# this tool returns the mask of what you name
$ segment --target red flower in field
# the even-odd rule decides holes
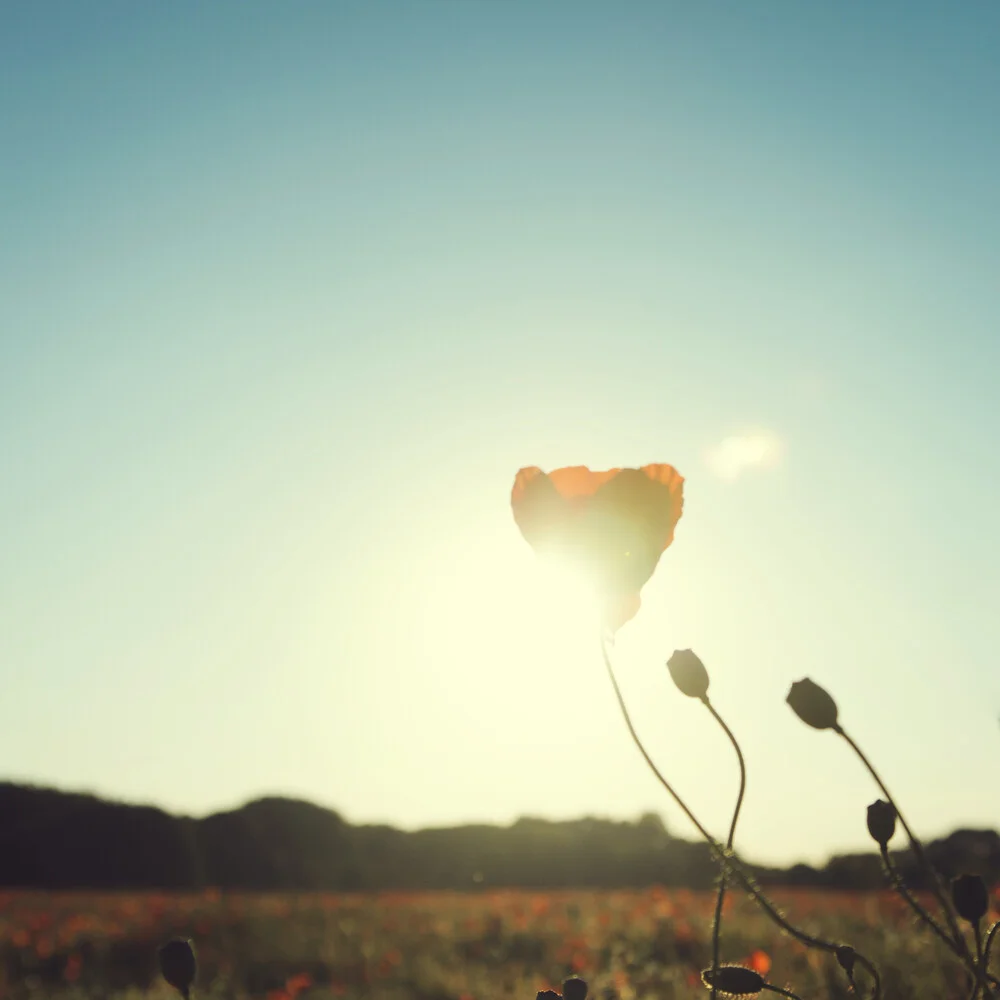
[[[64,968],[63,975],[64,980],[69,983],[74,983],[79,979],[82,967],[82,962],[81,958],[78,954],[74,953],[67,958]]]
[[[312,976],[308,973],[300,973],[287,979],[284,992],[289,997],[293,1000],[302,992],[310,988],[313,984]]]
[[[594,472],[582,466],[557,469],[547,474],[537,467],[521,468],[515,479],[511,499],[514,518],[525,539],[537,552],[564,558],[579,567],[595,587],[602,601],[604,623],[613,633],[636,614],[640,605],[640,591],[653,573],[663,552],[671,544],[683,507],[683,478],[671,465],[655,464],[636,469],[616,469]]]
[[[761,949],[756,949],[751,954],[745,964],[754,971],[762,976],[766,976],[770,970],[772,962],[769,955]]]

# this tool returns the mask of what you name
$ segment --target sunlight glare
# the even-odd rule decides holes
[[[600,606],[596,589],[591,578],[573,561],[556,557],[548,557],[536,561],[536,586],[547,616],[558,627],[588,628],[591,621],[595,630],[600,619]]]

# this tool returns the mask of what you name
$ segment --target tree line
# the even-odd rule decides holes
[[[408,832],[384,825],[352,825],[336,812],[301,800],[271,797],[200,819],[173,816],[157,808],[107,801],[98,797],[0,782],[0,886],[45,889],[145,889],[189,890],[210,887],[263,891],[475,890],[496,887],[624,887],[654,885],[707,889],[713,885],[718,871],[705,844],[672,837],[659,816],[649,813],[632,822],[592,818],[561,822],[524,818],[508,826],[481,824]],[[886,883],[876,853],[835,856],[824,867],[753,868],[763,884],[850,889],[882,888]],[[947,874],[975,870],[992,883],[1000,881],[1000,837],[996,832],[963,830],[928,845],[929,856]],[[916,888],[920,883],[908,851],[896,852],[895,862]]]

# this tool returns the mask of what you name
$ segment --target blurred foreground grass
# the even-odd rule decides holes
[[[528,1000],[573,972],[589,981],[592,997],[631,999],[708,996],[697,976],[710,962],[712,894],[655,888],[623,891],[495,891],[374,895],[205,893],[188,895],[146,894],[55,894],[15,892],[0,893],[0,998],[177,997],[155,974],[156,947],[174,935],[193,938],[199,959],[198,994],[271,1000],[321,1000],[326,997],[443,1000],[516,997]],[[857,946],[881,966],[886,999],[966,997],[964,979],[894,893],[863,894],[788,890],[774,895],[803,928]],[[809,951],[778,933],[749,900],[729,898],[723,936],[723,960],[750,963],[777,985],[793,984],[797,993],[810,998],[851,996],[833,958]]]

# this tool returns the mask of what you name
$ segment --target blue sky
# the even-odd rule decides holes
[[[618,717],[590,628],[539,568],[510,518],[509,489],[519,466],[673,464],[687,477],[687,510],[633,621],[621,631],[614,655],[649,747],[708,824],[722,833],[737,783],[726,744],[697,707],[672,690],[663,663],[673,648],[696,648],[712,671],[714,701],[744,742],[751,776],[739,847],[758,859],[814,858],[865,845],[864,808],[877,792],[833,736],[807,730],[782,702],[790,682],[808,674],[837,695],[845,725],[880,764],[916,827],[931,836],[962,824],[1000,826],[997,803],[977,790],[998,787],[1000,537],[992,530],[1000,488],[995,391],[1000,297],[1000,10],[990,5],[880,4],[235,3],[34,3],[0,10],[0,660],[6,709],[0,729],[0,774],[201,813],[277,791],[339,807],[350,819],[414,825],[660,811],[678,835],[690,830],[643,769]],[[732,466],[718,460],[770,441],[769,461]]]

